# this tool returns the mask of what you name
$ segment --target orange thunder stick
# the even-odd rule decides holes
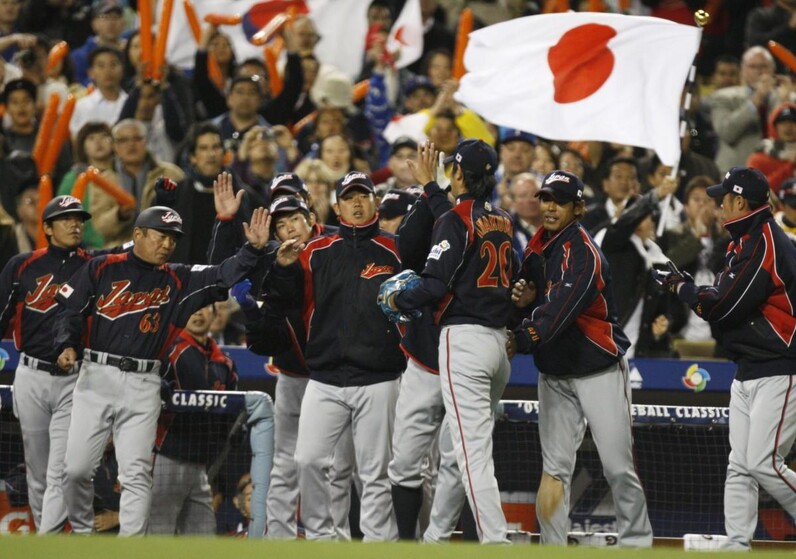
[[[60,41],[51,48],[48,54],[46,73],[48,75],[56,68],[58,64],[69,52],[69,48],[66,41]]]
[[[129,193],[109,179],[101,174],[97,168],[90,166],[86,172],[88,181],[93,183],[115,199],[121,207],[133,207],[136,203],[135,198]]]
[[[465,51],[467,46],[469,33],[472,32],[474,23],[472,10],[468,8],[464,8],[460,15],[456,37],[452,74],[453,78],[459,80],[465,73],[465,69],[463,60]]]
[[[201,25],[192,3],[188,0],[183,0],[183,5],[189,25],[196,42],[199,43],[201,39]],[[208,53],[208,73],[210,78],[218,89],[223,90],[224,86],[224,79],[217,61],[211,53]]]
[[[138,3],[140,18],[140,28],[139,33],[140,45],[140,61],[143,68],[145,77],[152,77],[153,65],[153,47],[152,24],[152,8],[150,0],[140,0]]]
[[[88,176],[86,172],[81,172],[77,177],[73,185],[71,193],[72,196],[81,200],[82,202],[84,199],[86,190],[88,183]]]
[[[238,25],[242,22],[242,16],[239,14],[223,14],[211,13],[204,16],[204,21],[212,25],[220,26],[225,25],[233,26]]]
[[[768,49],[784,64],[793,72],[796,73],[796,56],[788,49],[777,42],[772,40],[768,42]]]
[[[38,216],[42,215],[45,207],[53,197],[53,189],[52,180],[49,175],[45,174],[40,177],[39,184],[39,193]],[[40,220],[39,224],[36,244],[37,248],[43,248],[47,246],[47,242],[42,223]]]
[[[164,0],[162,8],[152,61],[152,79],[160,81],[163,77],[163,68],[166,59],[165,54],[171,18],[173,10],[173,4],[174,0]]]
[[[52,130],[56,120],[58,107],[60,98],[58,93],[53,92],[50,96],[36,137],[32,153],[32,157],[36,163],[38,172],[42,175],[42,170],[43,158],[47,148],[47,144],[52,134]]]
[[[76,102],[76,98],[72,95],[68,95],[67,100],[61,113],[58,119],[51,137],[43,155],[40,171],[42,175],[51,173],[54,168],[64,143],[69,137],[69,125],[74,109]]]

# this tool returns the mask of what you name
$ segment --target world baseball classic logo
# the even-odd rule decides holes
[[[683,384],[694,392],[699,392],[703,391],[711,379],[708,371],[698,366],[698,364],[692,364],[687,370],[685,375],[682,379]]]

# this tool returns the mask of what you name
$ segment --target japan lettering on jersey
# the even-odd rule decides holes
[[[28,310],[39,313],[46,313],[55,307],[57,304],[55,297],[61,287],[58,283],[53,283],[54,274],[50,273],[45,275],[35,278],[36,285],[33,291],[27,293],[24,298],[24,303]]]

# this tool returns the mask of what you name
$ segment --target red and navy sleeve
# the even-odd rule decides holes
[[[540,343],[550,342],[569,327],[585,311],[595,304],[603,310],[602,314],[607,315],[607,302],[602,294],[605,284],[602,267],[603,263],[597,248],[589,239],[583,238],[583,242],[573,241],[565,242],[561,248],[564,252],[561,262],[561,270],[556,272],[549,286],[537,285],[537,289],[546,290],[546,294],[541,295],[543,303],[534,309],[532,315],[532,326],[540,338]],[[582,231],[583,236],[588,236]]]
[[[724,268],[717,275],[713,286],[697,286],[692,283],[682,283],[677,296],[692,308],[698,316],[709,322],[721,322],[726,327],[743,323],[767,300],[772,290],[771,278],[775,273],[775,257],[774,242],[769,225],[764,225],[762,234],[756,238],[744,237],[729,246]]]
[[[16,313],[17,301],[17,294],[19,287],[19,269],[28,254],[22,255],[18,255],[12,258],[5,266],[0,274],[0,338],[4,337],[4,335]]]

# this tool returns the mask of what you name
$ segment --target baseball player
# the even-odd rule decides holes
[[[796,251],[788,237],[774,220],[769,207],[769,183],[760,170],[744,167],[732,167],[720,184],[709,187],[706,193],[721,203],[724,225],[732,239],[728,246],[723,269],[718,273],[712,286],[697,286],[689,275],[676,271],[660,279],[703,319],[709,322],[717,340],[738,367],[731,389],[729,434],[731,450],[725,485],[724,508],[728,549],[748,550],[757,524],[759,486],[774,497],[791,516],[796,516],[796,475],[785,460],[796,438],[796,414],[794,378],[796,371],[796,318],[793,313],[796,302]]]
[[[172,413],[162,412],[160,416],[153,475],[152,506],[147,533],[168,535],[183,534],[215,534],[216,522],[211,490],[207,474],[207,467],[219,453],[229,427],[228,417],[202,413]],[[164,381],[170,389],[199,390],[237,390],[237,374],[235,364],[221,349],[209,335],[211,323],[214,317],[214,305],[208,305],[194,312],[168,352],[168,363]]]
[[[309,372],[304,357],[306,334],[301,310],[281,307],[272,297],[260,311],[249,291],[251,284],[240,283],[233,287],[232,293],[241,306],[247,320],[246,342],[249,350],[257,354],[274,356],[271,364],[278,372],[275,394],[274,459],[267,502],[267,537],[275,539],[295,539],[297,535],[297,520],[299,493],[298,474],[294,458],[301,405],[309,378]],[[332,508],[338,538],[351,540],[348,516],[350,506],[351,476],[353,469],[353,441],[349,429],[335,450],[335,459],[331,474]],[[281,242],[289,240],[305,243],[317,236],[310,209],[301,197],[281,194],[271,205],[272,235]]]
[[[430,459],[430,449],[434,447],[437,436],[450,438],[449,430],[439,431],[445,414],[439,377],[438,349],[439,343],[439,327],[434,324],[433,309],[429,306],[418,319],[406,324],[401,346],[407,357],[407,367],[402,376],[397,404],[392,446],[393,456],[388,468],[394,507],[400,539],[415,541],[419,516],[423,503],[424,462]],[[454,207],[445,192],[436,181],[424,185],[423,192],[397,227],[397,245],[404,269],[422,269],[431,247],[432,230],[437,219]],[[440,541],[449,538],[466,497],[453,453],[445,453],[448,463],[441,467],[453,470],[455,475],[442,477],[436,486],[434,496],[435,506],[452,509],[452,514],[430,516],[426,533],[431,541]],[[383,198],[379,213],[382,226],[385,218],[394,219],[392,213],[405,209],[413,194],[391,189]],[[433,156],[434,144],[425,144],[417,148],[418,160]],[[410,168],[415,169],[414,161],[409,160]]]
[[[407,364],[400,350],[398,329],[375,308],[362,303],[376,298],[381,279],[399,271],[400,263],[393,238],[379,230],[373,182],[364,172],[349,172],[336,184],[337,208],[341,225],[337,234],[317,237],[305,245],[289,238],[279,249],[276,262],[267,276],[268,292],[302,309],[307,335],[305,355],[310,377],[302,403],[295,459],[298,468],[302,518],[307,539],[334,539],[335,534],[328,478],[335,448],[348,425],[352,427],[357,468],[362,482],[360,526],[366,541],[397,540],[397,531],[392,513],[389,479],[387,475],[395,405],[398,393],[398,377]]]
[[[91,218],[78,199],[70,196],[57,196],[46,205],[41,217],[49,247],[15,256],[6,264],[0,276],[0,333],[6,332],[11,323],[14,342],[20,356],[14,382],[14,407],[21,426],[27,475],[28,497],[37,531],[41,533],[61,531],[67,517],[62,488],[63,464],[72,405],[72,394],[77,378],[77,366],[62,371],[56,364],[57,354],[52,346],[52,324],[58,309],[55,295],[61,286],[82,266],[92,258],[91,254],[81,249],[85,221]]]
[[[629,547],[651,547],[652,535],[644,493],[634,468],[631,426],[631,395],[627,362],[624,355],[629,343],[617,320],[611,289],[610,273],[604,256],[592,238],[578,221],[585,211],[583,183],[575,174],[557,170],[546,175],[539,193],[544,218],[543,225],[529,241],[520,281],[515,284],[511,297],[519,308],[533,304],[532,313],[515,332],[518,352],[532,353],[539,372],[539,425],[543,464],[543,472],[536,503],[542,543],[566,546],[569,527],[570,489],[577,451],[588,423],[599,453],[605,475],[611,489],[616,509],[619,545]],[[545,286],[537,291],[533,286]]]
[[[65,458],[65,496],[70,522],[75,533],[90,533],[93,525],[91,476],[99,461],[108,432],[113,431],[122,489],[120,505],[120,535],[144,534],[150,509],[152,457],[157,417],[160,409],[160,367],[177,329],[185,325],[191,314],[218,298],[218,291],[232,286],[254,268],[269,236],[267,212],[260,208],[252,214],[251,226],[245,228],[248,241],[236,255],[218,266],[189,266],[166,263],[171,256],[183,231],[181,217],[174,211],[160,205],[142,211],[134,223],[133,246],[131,252],[95,258],[59,289],[57,299],[64,306],[56,322],[55,346],[59,352],[58,365],[67,371],[77,363],[84,332],[87,340],[82,370],[74,390],[74,402]]]
[[[507,527],[501,504],[492,455],[493,412],[508,381],[510,369],[506,348],[508,339],[505,328],[511,311],[509,296],[510,282],[517,272],[515,258],[511,246],[513,231],[511,217],[488,201],[494,187],[497,158],[495,150],[481,140],[468,139],[460,142],[445,164],[452,163],[451,188],[458,201],[455,207],[437,220],[432,239],[433,244],[421,277],[404,289],[388,294],[384,301],[394,309],[406,312],[437,304],[435,319],[442,328],[439,343],[440,380],[445,410],[466,492],[482,543],[507,543]],[[420,183],[426,185],[432,182],[436,174],[437,153],[429,145],[422,153],[415,172]]]

